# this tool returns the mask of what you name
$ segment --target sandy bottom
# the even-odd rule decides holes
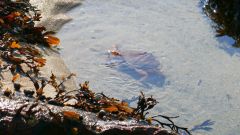
[[[110,96],[118,97],[124,99],[130,99],[134,96],[138,95],[141,89],[147,94],[156,97],[160,103],[153,112],[154,114],[179,115],[181,117],[175,121],[181,125],[191,128],[195,125],[200,124],[209,119],[216,122],[212,125],[204,125],[213,129],[211,131],[203,130],[195,130],[194,134],[225,135],[238,135],[240,131],[240,74],[239,70],[240,64],[239,50],[230,48],[225,42],[219,42],[219,39],[215,38],[215,33],[208,21],[201,12],[199,5],[199,0],[153,0],[149,1],[143,0],[85,0],[81,6],[70,13],[75,19],[63,27],[59,33],[59,37],[63,40],[62,44],[63,48],[61,52],[62,56],[70,70],[78,74],[78,81],[89,80],[92,88],[100,92],[103,92]],[[146,88],[141,82],[127,73],[106,66],[108,59],[107,50],[112,48],[113,45],[118,45],[122,51],[128,51],[147,52],[155,56],[160,63],[160,67],[159,71],[165,76],[165,81],[164,85],[159,87],[149,84],[151,88]],[[128,62],[133,63],[130,59],[126,58]]]

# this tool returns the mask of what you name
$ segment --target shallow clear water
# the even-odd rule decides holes
[[[58,35],[61,39],[63,48],[61,51],[62,56],[71,71],[77,73],[79,82],[86,80],[90,80],[91,88],[97,91],[106,93],[107,95],[117,97],[121,99],[130,99],[134,96],[138,95],[141,90],[148,95],[152,95],[160,102],[151,114],[179,115],[181,117],[176,120],[178,125],[187,127],[191,129],[207,120],[214,121],[214,125],[202,126],[206,130],[198,130],[195,127],[194,134],[228,135],[237,135],[240,131],[240,73],[239,69],[240,65],[239,49],[234,49],[229,46],[227,41],[222,39],[217,39],[209,21],[201,12],[198,0],[148,0],[150,1],[142,0],[85,0],[81,6],[73,10],[70,14],[74,19],[62,28]],[[107,51],[116,45],[123,52],[127,55],[131,55],[135,52],[146,52],[154,56],[155,63],[159,62],[161,64],[156,68],[157,72],[162,78],[156,78],[163,82],[163,85],[156,85],[150,81],[145,85],[144,80],[134,77],[140,63],[133,60],[137,57],[123,57],[127,64],[127,68],[133,67],[135,73],[122,71],[115,67],[109,67],[108,64],[112,59],[109,60]],[[146,60],[142,62],[149,65],[149,61]],[[213,130],[207,131],[210,127]],[[155,75],[149,75],[150,78]]]

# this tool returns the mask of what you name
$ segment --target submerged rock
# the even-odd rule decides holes
[[[165,77],[160,71],[160,62],[155,58],[153,54],[145,52],[137,51],[119,50],[116,46],[113,50],[108,50],[108,61],[106,65],[112,68],[114,68],[121,72],[125,73],[132,77],[134,79],[139,81],[146,87],[150,87],[150,85],[155,85],[153,86],[161,87],[163,86],[165,81]]]

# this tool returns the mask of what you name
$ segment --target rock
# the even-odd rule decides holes
[[[17,135],[52,135],[56,134],[61,135],[71,135],[75,134],[82,135],[95,135],[99,134],[104,135],[172,135],[167,131],[157,126],[140,123],[136,119],[131,119],[123,121],[114,120],[110,121],[104,121],[99,119],[95,113],[93,113],[75,109],[70,107],[60,107],[47,104],[40,102],[35,102],[33,99],[18,95],[8,98],[0,95],[0,134]]]
[[[229,36],[235,40],[235,42],[234,46],[236,47],[240,47],[240,4],[240,0],[220,0],[222,1],[214,0],[206,0],[203,7],[204,11],[209,18],[216,24],[213,25],[215,29],[216,27],[217,36],[225,36],[223,35]]]

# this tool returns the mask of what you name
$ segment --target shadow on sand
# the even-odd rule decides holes
[[[107,61],[106,65],[128,75],[134,79],[140,82],[143,86],[147,88],[151,88],[153,86],[159,87],[163,87],[163,86],[165,82],[165,76],[161,73],[160,68],[160,63],[151,53],[134,51],[119,51],[116,47],[112,50],[109,50],[108,57],[108,63]]]

